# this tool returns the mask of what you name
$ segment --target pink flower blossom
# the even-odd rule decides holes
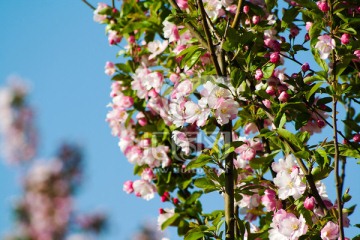
[[[93,19],[94,21],[100,23],[104,23],[104,22],[107,18],[107,16],[102,14],[99,14],[100,11],[109,7],[107,4],[103,3],[98,3],[98,5],[96,9],[94,10],[94,14]]]
[[[172,94],[172,98],[177,99],[181,98],[182,97],[188,96],[193,90],[193,85],[191,81],[187,79],[177,84]]]
[[[177,5],[178,5],[181,10],[186,10],[188,7],[188,0],[176,0]]]
[[[216,19],[221,13],[222,8],[222,4],[220,0],[204,0],[204,7],[206,12],[210,19]]]
[[[154,185],[148,181],[144,180],[135,180],[133,183],[133,189],[136,196],[141,197],[146,200],[148,201],[154,198],[154,193],[157,191],[155,185]]]
[[[142,162],[143,156],[143,150],[138,146],[132,146],[128,148],[124,153],[127,158],[127,159],[130,163],[139,165],[140,166],[144,164],[143,160]]]
[[[154,179],[155,177],[155,175],[151,168],[146,168],[146,170],[145,168],[141,174],[141,179],[148,181],[150,181]]]
[[[251,209],[255,208],[259,206],[261,201],[261,197],[256,193],[255,193],[251,195],[246,195],[242,194],[242,198],[237,204],[240,208],[244,208]]]
[[[169,166],[171,162],[170,159],[167,154],[169,151],[169,147],[160,145],[161,146],[154,147],[150,147],[145,149],[143,153],[144,153],[143,161],[150,167],[152,168],[154,167],[158,167],[162,166],[163,168]]]
[[[356,60],[360,60],[360,50],[356,50],[355,49],[354,54],[358,59]]]
[[[167,208],[163,209],[158,217],[157,222],[159,230],[160,229],[161,229],[162,224],[167,220],[173,216],[174,216],[175,213],[175,209],[170,209]]]
[[[283,91],[283,93],[282,91],[278,97],[278,100],[283,103],[288,101],[288,100],[290,96],[286,91]]]
[[[167,40],[168,39],[169,43],[177,41],[181,38],[180,37],[178,29],[176,25],[172,23],[167,20],[166,20],[163,22],[164,28],[163,27],[164,36]]]
[[[313,24],[312,22],[306,22],[306,23],[305,27],[308,32]]]
[[[130,193],[134,192],[133,186],[133,182],[129,180],[125,182],[123,186],[123,191],[124,191],[128,194],[132,194]]]
[[[118,95],[113,98],[113,104],[112,106],[113,108],[124,109],[132,107],[134,103],[134,99],[132,97],[123,95]]]
[[[151,53],[150,57],[149,55],[149,60],[151,60],[153,59],[160,54],[166,49],[168,45],[168,41],[166,40],[162,42],[158,41],[160,40],[156,40],[152,42],[149,42],[148,45],[148,49]]]
[[[172,132],[172,137],[174,141],[177,146],[181,147],[181,150],[187,155],[191,154],[190,153],[190,143],[188,138],[184,132],[181,132],[176,130]]]
[[[105,65],[105,74],[109,75],[110,76],[111,76],[116,72],[115,65],[113,62],[107,61]]]
[[[320,58],[323,59],[327,59],[329,56],[332,50],[335,49],[336,43],[334,39],[333,39],[328,35],[321,35],[323,36],[319,36],[318,39],[319,41],[316,43],[315,47],[320,53]]]
[[[245,142],[241,146],[235,149],[235,152],[239,154],[241,158],[241,159],[249,161],[253,159],[256,155],[257,151],[261,151],[263,150],[263,146],[261,142],[252,139],[248,139],[241,137],[239,137],[239,141]]]
[[[276,192],[270,189],[266,189],[264,193],[264,196],[261,197],[261,202],[265,207],[268,212],[270,211],[274,211],[281,208],[282,206],[282,205],[281,201],[276,198]]]
[[[147,125],[147,120],[143,112],[138,112],[137,116],[136,114],[136,119],[137,119],[140,126],[144,126]]]
[[[308,227],[304,218],[301,214],[299,218],[298,218],[292,213],[287,213],[285,210],[281,209],[274,214],[272,223],[270,225],[271,229],[269,231],[269,239],[272,240],[296,240],[301,236],[307,233]]]
[[[113,30],[109,30],[108,33],[108,40],[110,45],[114,45],[121,42],[122,38],[122,37],[119,32]]]
[[[305,191],[306,189],[306,185],[304,180],[303,182],[303,177],[299,175],[299,171],[298,168],[294,168],[290,174],[288,172],[284,171],[278,172],[276,176],[273,181],[274,181],[275,186],[279,187],[278,188],[278,195],[280,199],[284,200],[291,196],[295,199],[299,199]]]
[[[257,69],[255,72],[255,79],[259,81],[263,78],[263,73],[261,69]]]
[[[321,233],[321,239],[324,240],[336,240],[339,236],[339,228],[338,224],[336,224],[331,221],[330,221],[322,228]]]
[[[205,125],[206,121],[208,118],[210,113],[210,109],[204,108],[203,108],[199,105],[191,101],[189,101],[185,103],[185,118],[187,123],[195,123],[196,121],[196,125],[200,127]]]
[[[227,100],[222,101],[218,108],[216,109],[215,116],[217,120],[217,122],[221,125],[227,124],[230,120],[232,120],[236,118],[238,113],[239,105],[237,102],[231,99],[227,99]]]

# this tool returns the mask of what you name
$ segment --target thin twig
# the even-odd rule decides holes
[[[221,69],[220,68],[217,58],[215,49],[212,41],[212,37],[210,32],[208,23],[207,22],[207,14],[206,14],[202,0],[198,0],[197,2],[200,10],[203,26],[207,40],[208,45],[208,49],[210,52],[212,60],[216,70],[216,72],[219,76],[223,76],[223,73]]]
[[[325,214],[325,216],[327,212],[327,208],[320,195],[318,191],[312,174],[307,168],[301,158],[295,157],[300,168],[303,172],[308,183],[312,194],[316,200],[317,204],[321,207]],[[281,142],[282,141],[288,145],[292,153],[294,153],[296,152],[294,148],[291,143],[287,141],[287,140],[280,137]]]
[[[208,49],[208,46],[206,40],[204,38],[194,25],[190,22],[185,22],[184,24],[194,37],[198,40],[201,45],[207,49]],[[179,13],[183,12],[182,11],[177,4],[175,0],[169,0],[170,5]]]
[[[231,26],[233,28],[235,28],[239,25],[241,13],[242,3],[243,5],[243,0],[239,0],[237,7],[237,9],[235,17],[233,22]]]
[[[87,1],[86,0],[82,0],[85,4],[89,6],[92,10],[93,10],[97,9]]]
[[[332,107],[333,129],[333,136],[335,152],[334,155],[335,180],[338,210],[338,216],[339,232],[340,234],[339,239],[344,240],[343,212],[342,191],[342,186],[341,179],[339,171],[340,156],[338,140],[337,121],[337,106],[338,98],[335,94],[332,97],[333,109]],[[335,91],[338,87],[337,71],[337,66],[336,53],[334,48],[332,51],[332,56],[331,60],[333,68],[332,75],[331,84]],[[335,23],[333,17],[334,12],[332,0],[328,0],[330,23],[331,21],[330,32],[331,36],[334,38],[333,32]]]
[[[112,8],[115,8],[115,0],[112,0]]]

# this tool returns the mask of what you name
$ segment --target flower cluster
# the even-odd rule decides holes
[[[135,164],[135,173],[140,179],[125,182],[123,190],[148,200],[154,198],[157,191],[162,202],[171,202],[175,208],[160,209],[159,226],[178,225],[179,235],[220,238],[222,232],[209,229],[221,229],[220,219],[224,217],[223,212],[203,213],[199,196],[214,191],[222,192],[227,205],[235,205],[248,223],[260,218],[259,225],[243,233],[249,236],[255,235],[275,239],[298,239],[303,235],[317,236],[323,239],[334,239],[344,234],[339,230],[348,225],[347,214],[341,217],[344,221],[340,225],[340,213],[344,207],[344,200],[338,198],[334,205],[329,198],[322,180],[332,171],[333,159],[338,162],[340,157],[359,157],[355,146],[358,142],[358,120],[352,112],[344,122],[347,126],[346,134],[340,133],[341,137],[354,140],[350,145],[325,140],[319,144],[314,144],[311,137],[315,133],[328,134],[324,130],[328,125],[334,128],[334,124],[327,120],[330,111],[335,116],[337,112],[329,106],[340,101],[355,113],[355,108],[351,107],[358,95],[350,89],[358,89],[359,73],[359,47],[354,40],[359,39],[355,25],[345,19],[359,14],[358,6],[352,2],[346,2],[351,12],[325,1],[319,1],[315,4],[300,1],[226,0],[212,0],[194,1],[180,0],[159,2],[156,6],[145,0],[123,4],[121,8],[100,3],[94,13],[95,22],[105,23],[110,45],[119,44],[125,38],[128,44],[118,54],[124,57],[121,63],[106,63],[104,72],[112,78],[110,110],[106,119],[109,124],[113,135],[119,138],[119,146],[130,163]],[[235,218],[239,227],[241,219],[227,215],[225,219]],[[234,186],[228,183],[234,175],[236,180]],[[309,52],[313,60],[301,56]],[[300,14],[304,24],[298,24]],[[335,152],[334,148],[341,149],[341,154]],[[229,201],[229,192],[235,196]],[[277,161],[281,153],[285,156]],[[339,77],[345,83],[340,85]],[[338,230],[330,222],[338,225]],[[342,14],[333,14],[335,10]]]
[[[10,77],[8,86],[0,88],[0,114],[2,118],[0,125],[0,134],[2,135],[1,150],[3,156],[6,161],[11,164],[17,164],[31,160],[36,155],[37,139],[37,131],[34,122],[34,111],[29,105],[27,100],[28,88],[23,81],[18,77]]]

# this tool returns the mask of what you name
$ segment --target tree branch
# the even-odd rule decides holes
[[[243,1],[244,0],[239,0],[237,7],[237,9],[235,17],[233,22],[231,26],[232,28],[236,28],[239,24],[240,20],[241,12]]]
[[[220,76],[224,76],[224,74],[221,69],[219,65],[218,60],[216,55],[216,51],[213,44],[211,34],[209,30],[209,26],[207,22],[207,14],[206,14],[202,0],[197,0],[198,5],[200,10],[203,27],[207,40],[208,50],[210,51],[211,57],[217,73]]]
[[[82,0],[83,2],[93,10],[97,9],[87,1],[86,0]]]
[[[199,42],[202,46],[209,50],[208,47],[208,45],[206,41],[194,25],[190,22],[185,22],[184,24],[191,33]],[[178,12],[181,13],[182,11],[177,4],[175,0],[169,0],[170,5]]]

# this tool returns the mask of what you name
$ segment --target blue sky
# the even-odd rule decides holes
[[[160,202],[158,197],[149,202],[126,194],[122,191],[122,183],[129,179],[135,179],[132,175],[132,166],[126,160],[117,146],[117,139],[111,136],[110,131],[104,119],[107,112],[106,106],[109,101],[110,80],[103,72],[105,62],[109,60],[115,61],[116,47],[109,47],[103,26],[92,21],[92,10],[79,0],[60,0],[56,1],[36,0],[19,0],[15,1],[0,1],[2,12],[0,16],[0,85],[4,84],[8,75],[17,74],[27,79],[32,89],[31,101],[37,112],[37,122],[40,132],[39,158],[51,157],[60,143],[66,140],[76,141],[84,145],[86,160],[86,174],[82,189],[79,191],[76,203],[78,210],[89,211],[99,208],[108,211],[111,221],[109,234],[100,239],[128,239],[140,224],[150,218],[155,219],[158,213],[158,208],[167,206]],[[19,193],[20,172],[0,162],[0,235],[11,229],[12,224],[10,211],[11,199]],[[355,195],[351,203],[360,202],[360,186],[356,181],[358,166],[349,160],[348,183],[352,185],[350,193]],[[221,209],[223,204],[218,194],[213,194],[211,200],[206,202],[205,208],[217,207]],[[360,215],[356,214],[351,220],[354,224],[360,222]],[[333,178],[330,178],[327,185],[329,189],[334,187]],[[348,236],[354,236],[356,231],[352,230]],[[170,239],[177,239],[173,233]],[[331,197],[335,194],[329,190]]]

